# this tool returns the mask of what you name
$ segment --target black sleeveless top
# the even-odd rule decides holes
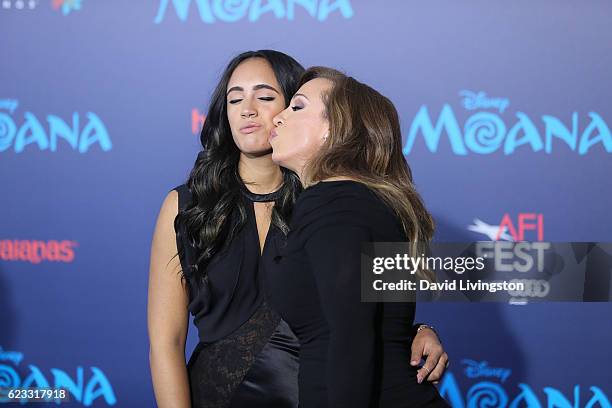
[[[189,285],[189,311],[194,317],[194,323],[198,330],[200,341],[192,353],[187,366],[192,408],[296,408],[298,404],[297,374],[299,363],[299,343],[289,327],[269,305],[263,294],[262,285],[259,240],[253,201],[276,201],[275,193],[259,195],[250,192],[243,186],[243,193],[239,198],[244,200],[246,211],[246,223],[232,240],[223,247],[211,260],[206,269],[208,280],[207,284],[196,284],[188,272],[195,255],[195,249],[189,244],[184,231],[179,231],[177,238],[179,257]],[[175,188],[179,195],[179,209],[185,209],[191,201],[191,195],[185,184]],[[270,225],[266,241],[276,234],[283,235],[274,225]],[[229,220],[230,226],[234,226],[239,217],[239,213],[232,213]]]
[[[181,265],[189,285],[189,301],[188,310],[194,317],[194,324],[198,330],[200,342],[212,343],[226,336],[238,328],[254,314],[265,298],[259,268],[261,254],[253,203],[247,196],[240,195],[248,212],[246,223],[240,231],[214,255],[206,267],[208,278],[208,285],[196,284],[192,282],[188,266],[194,262],[195,250],[187,241],[185,231],[180,231],[180,236],[177,236],[177,247],[179,251]],[[175,188],[179,195],[179,209],[185,209],[191,201],[191,194],[187,186],[183,184]],[[267,236],[268,238],[280,232],[272,223]],[[239,215],[235,213],[230,216],[230,223],[236,223]]]

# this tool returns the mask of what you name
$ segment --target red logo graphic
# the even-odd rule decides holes
[[[525,241],[525,231],[536,231],[538,241],[543,241],[544,233],[544,228],[543,213],[518,213],[517,226],[516,229],[509,214],[505,213],[499,226],[497,233],[496,240],[499,240],[500,236],[506,232],[508,232],[512,237],[514,241]]]
[[[513,220],[509,213],[505,213],[499,225],[489,224],[478,218],[473,219],[473,224],[468,226],[467,229],[474,232],[485,235],[492,241],[525,241],[526,231],[534,231],[530,236],[537,233],[537,241],[543,241],[544,237],[544,219],[542,213],[526,213],[519,213],[516,224],[513,223]]]
[[[78,242],[65,240],[60,241],[54,240],[43,241],[37,240],[6,240],[0,240],[0,260],[7,261],[26,261],[35,264],[37,264],[43,261],[61,262],[72,263],[75,257],[74,247],[78,246]]]
[[[56,10],[61,10],[62,14],[65,16],[69,14],[73,11],[80,10],[82,5],[82,0],[52,0],[52,7]]]
[[[194,135],[200,133],[206,117],[204,113],[195,108],[192,109],[191,120],[191,126],[192,132]]]

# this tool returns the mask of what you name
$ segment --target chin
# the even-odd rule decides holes
[[[292,171],[295,171],[290,164],[290,161],[287,160],[287,158],[273,152],[272,157],[272,161],[276,164],[284,168],[288,169]]]
[[[259,134],[243,135],[238,140],[240,145],[244,151],[252,151],[270,149],[271,146],[268,140],[267,136],[263,134]]]
[[[266,146],[262,146],[246,146],[240,151],[244,154],[246,154],[254,156],[261,156],[268,155],[272,153],[272,149],[270,145]]]
[[[273,150],[272,155],[271,157],[273,162],[277,164],[282,166],[283,164],[282,155],[280,155]]]

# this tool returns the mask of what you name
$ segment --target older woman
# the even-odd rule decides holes
[[[415,311],[415,303],[364,303],[360,301],[360,251],[362,242],[375,241],[427,241],[431,239],[434,227],[432,219],[414,188],[410,170],[402,153],[399,120],[393,104],[375,90],[333,69],[316,67],[306,71],[288,107],[274,118],[276,128],[271,131],[272,159],[278,164],[295,172],[305,188],[296,202],[287,239],[275,242],[275,256],[266,258],[267,284],[272,305],[289,325],[300,341],[299,397],[301,407],[357,408],[362,407],[448,407],[432,384],[420,381],[426,373],[419,373],[416,367],[406,364],[411,354],[406,338],[410,337]]]

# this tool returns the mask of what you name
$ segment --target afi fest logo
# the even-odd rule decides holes
[[[112,143],[105,125],[98,115],[92,112],[86,112],[85,116],[73,111],[71,120],[65,120],[58,116],[49,114],[43,119],[31,112],[27,111],[23,113],[22,120],[15,112],[19,104],[17,100],[5,99],[0,99],[0,153],[5,151],[12,150],[16,153],[22,153],[26,148],[31,149],[37,148],[42,151],[47,150],[54,152],[60,149],[71,149],[85,154],[96,147],[104,152],[112,150]]]
[[[476,253],[480,256],[494,255],[494,270],[499,272],[506,273],[516,272],[525,273],[536,271],[540,273],[544,272],[548,253],[551,248],[550,242],[543,242],[544,236],[544,217],[543,213],[526,212],[518,214],[515,218],[506,212],[498,225],[487,223],[478,218],[473,219],[473,224],[468,226],[468,230],[486,236],[489,241],[476,242]],[[514,304],[523,305],[527,303],[529,298],[539,298],[547,296],[550,292],[550,283],[536,275],[519,279],[512,279],[511,282],[523,284],[524,290],[508,291],[511,296],[510,303]]]
[[[475,92],[464,90],[459,93],[463,108],[469,111],[474,111],[461,126],[450,104],[444,104],[437,117],[433,116],[426,104],[420,107],[411,124],[403,149],[405,156],[412,151],[417,140],[422,138],[427,150],[437,154],[442,138],[450,144],[450,149],[453,154],[462,156],[470,154],[490,154],[501,151],[505,155],[513,154],[518,151],[543,152],[548,154],[569,149],[579,155],[585,155],[591,151],[603,149],[606,153],[612,153],[612,135],[606,121],[596,112],[590,111],[586,116],[574,111],[570,118],[560,118],[550,115],[543,115],[539,118],[530,117],[526,112],[517,111],[512,115],[506,112],[511,102],[506,98],[494,98],[487,96],[485,92]]]
[[[154,22],[158,24],[165,20],[168,9],[173,9],[180,21],[186,21],[190,12],[192,3],[195,3],[201,22],[208,24],[223,22],[230,23],[245,20],[252,22],[258,21],[263,15],[272,15],[277,19],[285,19],[291,21],[295,19],[297,9],[301,13],[305,13],[319,21],[324,21],[331,15],[339,15],[346,19],[351,19],[354,13],[349,0],[229,0],[160,0],[159,7]]]

